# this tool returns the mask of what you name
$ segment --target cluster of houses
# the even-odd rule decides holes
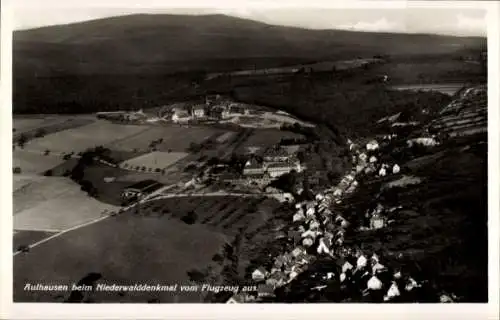
[[[163,184],[157,181],[148,179],[150,180],[143,180],[128,186],[124,188],[121,195],[122,199],[127,200],[133,200],[140,199],[163,187]]]
[[[219,95],[207,95],[204,102],[192,103],[185,105],[172,107],[169,112],[172,122],[177,123],[186,123],[195,120],[223,120],[238,116],[248,115],[253,111],[247,105],[235,102]]]
[[[250,159],[246,161],[241,174],[227,172],[219,176],[220,180],[227,183],[249,185],[262,187],[267,185],[275,179],[285,174],[293,171],[302,172],[306,167],[297,159],[295,149],[289,149],[281,147],[270,147],[259,156],[252,154]],[[223,171],[223,168],[219,168],[219,171]]]
[[[293,217],[287,234],[280,234],[276,238],[287,238],[290,244],[290,250],[276,257],[270,271],[261,266],[252,272],[252,280],[261,284],[259,291],[253,295],[246,293],[240,293],[232,297],[227,303],[239,303],[256,301],[272,295],[275,289],[289,283],[297,278],[299,274],[307,270],[309,265],[320,257],[330,257],[334,260],[337,267],[323,274],[319,285],[313,289],[321,291],[333,282],[346,292],[351,292],[356,288],[366,300],[383,301],[396,301],[403,295],[410,296],[426,281],[418,282],[403,270],[396,268],[387,267],[376,252],[364,252],[358,249],[354,250],[344,245],[344,236],[350,225],[349,221],[335,210],[335,206],[342,203],[343,196],[354,192],[359,184],[355,177],[362,172],[380,176],[392,174],[397,175],[400,171],[399,164],[379,164],[376,155],[380,144],[375,140],[371,140],[362,148],[348,140],[350,150],[353,156],[353,169],[344,176],[336,187],[327,189],[321,194],[316,194],[314,201],[296,203],[296,212]],[[397,207],[386,210],[382,205],[378,204],[376,208],[366,213],[370,224],[364,229],[377,229],[385,227],[387,223],[383,216],[385,211],[395,211],[403,208]],[[455,297],[442,293],[440,302],[453,302]]]
[[[300,172],[304,170],[304,167],[296,157],[283,148],[279,147],[271,147],[264,152],[261,161],[254,158],[247,161],[243,169],[243,175],[245,179],[256,182],[267,183],[276,178],[292,171]]]

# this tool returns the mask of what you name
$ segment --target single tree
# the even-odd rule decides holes
[[[25,145],[28,140],[27,136],[25,134],[21,134],[18,139],[17,142],[17,143],[20,148],[24,148]]]
[[[46,130],[42,128],[41,128],[37,130],[34,135],[37,138],[42,137],[46,135]]]

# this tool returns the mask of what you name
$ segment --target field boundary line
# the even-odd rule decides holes
[[[58,233],[64,230],[58,229],[42,229],[32,228],[28,229],[22,228],[17,228],[13,230],[15,231],[13,232],[45,232],[54,233]]]
[[[126,136],[109,142],[104,145],[105,147],[108,146],[113,147],[114,145],[119,143],[123,141],[140,135],[148,131],[149,131],[153,130],[153,126],[146,125],[144,129],[136,133],[131,134]]]
[[[106,216],[101,217],[72,227],[68,229],[61,231],[53,235],[34,243],[28,246],[30,250],[31,249],[40,245],[50,240],[58,237],[64,234],[69,232],[89,225],[94,224],[103,220],[110,217],[110,215],[106,215]],[[12,255],[15,256],[19,254],[23,252],[21,251],[17,251]]]

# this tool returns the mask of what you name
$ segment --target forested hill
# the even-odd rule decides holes
[[[276,64],[323,60],[372,56],[378,54],[409,55],[447,54],[470,47],[475,47],[486,41],[482,38],[441,36],[435,35],[375,33],[329,30],[314,30],[270,25],[254,21],[222,15],[203,15],[199,16],[158,14],[154,15],[141,14],[102,19],[72,24],[17,31],[13,34],[14,68],[17,75],[34,76],[61,74],[124,74],[163,73],[175,70],[198,69],[247,68],[249,64],[260,64],[265,67]]]

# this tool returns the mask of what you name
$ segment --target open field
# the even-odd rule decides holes
[[[109,148],[117,150],[148,150],[149,146],[152,141],[162,139],[162,143],[156,145],[157,150],[162,151],[169,151],[167,150],[182,152],[188,148],[192,142],[199,143],[212,136],[222,134],[224,130],[207,127],[187,127],[175,125],[164,125],[160,126],[152,126],[142,132],[132,136],[123,138],[108,145]]]
[[[15,136],[21,133],[28,133],[37,129],[43,128],[47,131],[53,130],[59,127],[64,127],[67,125],[72,124],[76,126],[79,124],[94,122],[95,118],[90,115],[72,115],[50,114],[44,115],[46,114],[34,114],[32,115],[15,115],[12,120],[14,132]]]
[[[17,149],[13,151],[13,167],[21,167],[21,173],[32,174],[38,174],[42,173],[63,163],[64,161],[61,156],[55,155],[44,155],[40,152],[28,150]]]
[[[485,80],[485,75],[482,73],[481,66],[451,59],[448,56],[440,59],[430,59],[426,61],[395,61],[388,63],[377,65],[372,68],[370,73],[377,74],[385,74],[389,76],[390,82],[395,85],[405,84],[426,83],[463,83],[464,81],[478,81]]]
[[[27,118],[13,118],[13,138],[17,139],[22,136],[30,140],[39,136],[51,134],[87,125],[93,123],[96,119],[88,115],[73,116],[57,115],[51,115],[45,118],[45,117],[39,115]],[[17,129],[18,126],[21,129]]]
[[[236,134],[233,132],[227,132],[217,137],[216,141],[219,143],[224,143],[226,142],[234,136]]]
[[[71,232],[49,241],[25,254],[14,256],[14,302],[56,302],[68,297],[69,292],[44,292],[36,291],[30,292],[23,290],[26,283],[35,283],[41,279],[48,283],[68,284],[77,282],[91,272],[102,274],[100,283],[130,285],[137,283],[153,285],[190,284],[187,271],[205,266],[211,262],[212,256],[220,250],[226,239],[223,235],[211,232],[198,225],[188,225],[175,219],[142,216],[126,213]],[[157,299],[161,302],[201,302],[200,293],[196,293],[148,292],[121,293],[117,292],[98,292],[92,297],[95,302],[146,302],[152,299]]]
[[[106,121],[95,121],[94,123],[76,128],[69,129],[64,131],[49,134],[41,138],[37,138],[30,141],[26,144],[26,149],[38,151],[43,151],[47,149],[57,152],[73,152],[83,151],[89,148],[101,145],[105,145],[113,141],[127,137],[148,129],[148,127],[132,125],[125,125],[113,124]]]
[[[67,178],[51,177],[45,177],[44,179],[36,180],[17,189],[14,193],[13,197],[14,205],[14,230],[62,230],[94,219],[100,217],[103,211],[115,209],[117,207],[102,203],[90,197],[84,192],[80,190],[80,186]]]
[[[145,167],[147,171],[159,171],[164,169],[168,167],[187,156],[189,153],[179,152],[163,152],[155,151],[125,161],[120,163],[120,167],[135,170],[139,170],[143,167]]]
[[[46,117],[43,117],[39,118],[13,118],[13,129],[14,127],[16,133],[21,133],[27,131],[28,131],[42,127],[46,125],[57,123],[58,121],[62,121],[62,119],[52,118]]]
[[[143,180],[154,180],[166,185],[174,184],[183,181],[175,172],[179,170],[171,169],[175,173],[167,173],[163,174],[155,172],[147,172],[127,170],[120,168],[111,167],[100,163],[95,164],[85,168],[84,173],[83,180],[89,181],[97,191],[96,199],[104,203],[117,206],[121,206],[122,202],[121,194],[124,188],[128,187],[130,185]],[[106,182],[104,178],[111,178],[115,181]],[[166,171],[170,172],[170,169]]]
[[[276,200],[263,198],[255,199],[222,196],[206,198],[201,197],[157,200],[143,205],[139,210],[131,209],[121,214],[102,221],[67,233],[31,250],[27,253],[15,255],[14,288],[14,301],[19,302],[49,302],[60,301],[68,298],[69,292],[30,292],[23,290],[25,283],[35,283],[37,279],[43,279],[48,283],[75,283],[90,273],[99,273],[102,277],[98,283],[112,283],[125,284],[144,283],[154,285],[158,283],[166,285],[175,283],[188,284],[190,280],[187,272],[194,269],[201,270],[211,263],[214,255],[221,252],[223,244],[231,241],[233,236],[242,232],[251,237],[269,220],[280,205]],[[155,298],[161,302],[202,302],[203,297],[199,293],[187,294],[175,294],[171,292],[141,292],[121,294],[117,292],[110,293],[98,292],[91,297],[94,302],[145,302]],[[16,244],[29,244],[38,240],[43,234],[39,233],[26,233],[21,231],[16,233]],[[186,223],[184,219],[191,210],[198,216],[193,224]],[[32,267],[36,261],[36,268]]]

